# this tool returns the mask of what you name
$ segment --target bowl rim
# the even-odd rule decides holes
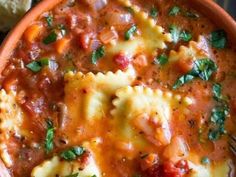
[[[0,46],[0,76],[17,44],[21,38],[24,32],[31,23],[36,19],[44,12],[51,9],[64,0],[43,0],[30,10],[9,33]],[[188,0],[188,1],[192,7],[198,10],[205,15],[205,16],[209,14],[210,15],[209,19],[213,20],[218,26],[222,26],[222,29],[225,29],[229,35],[232,39],[231,41],[236,41],[236,23],[234,19],[222,8],[215,2],[212,0]]]

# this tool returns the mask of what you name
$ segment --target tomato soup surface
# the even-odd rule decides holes
[[[0,173],[15,177],[127,177],[234,177],[234,156],[228,143],[230,135],[236,134],[235,120],[236,112],[236,51],[227,33],[201,13],[195,10],[187,0],[74,0],[63,1],[49,11],[44,13],[28,26],[9,60],[8,64],[2,73],[0,97],[0,157],[4,165],[0,165]]]

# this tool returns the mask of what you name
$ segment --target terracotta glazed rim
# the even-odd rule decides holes
[[[12,53],[24,32],[28,26],[44,12],[51,9],[58,4],[64,0],[43,0],[36,6],[27,13],[22,19],[7,36],[0,47],[0,73],[2,72],[10,57]],[[227,32],[232,42],[236,41],[236,23],[232,17],[223,9],[212,0],[188,0],[189,3],[196,9],[202,13],[210,18],[216,24]]]

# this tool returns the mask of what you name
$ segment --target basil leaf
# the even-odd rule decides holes
[[[190,74],[187,74],[182,76],[175,82],[174,86],[173,84],[173,89],[176,89],[180,87],[186,83],[190,82],[191,81],[196,77]]]
[[[222,49],[226,47],[227,41],[227,35],[225,31],[223,30],[215,30],[217,31],[213,31],[210,36],[210,42],[213,47],[218,49]]]
[[[199,77],[203,80],[208,81],[213,73],[217,70],[217,66],[211,59],[205,58],[203,59],[199,59],[195,61],[194,62],[194,66],[192,70],[190,72],[191,74]]]
[[[52,121],[48,120],[47,123],[47,129],[45,141],[45,147],[46,153],[48,153],[52,151],[54,146],[53,143],[54,133],[54,129]]]
[[[36,73],[40,71],[42,67],[39,62],[35,61],[32,62],[26,65],[27,68],[31,70],[31,71]]]
[[[181,8],[177,6],[173,6],[170,10],[169,12],[169,16],[175,16],[179,14],[181,9],[179,9]]]
[[[222,88],[221,84],[216,83],[214,84],[213,85],[213,90],[212,88],[213,94],[213,96],[216,101],[220,101],[222,99],[222,95],[221,91],[222,93]]]
[[[82,147],[75,146],[77,147],[74,147],[68,150],[63,151],[60,155],[60,157],[68,161],[70,161],[74,160],[78,157],[82,155],[85,151],[86,150]]]
[[[65,176],[66,177],[78,177],[79,173],[74,173],[76,174],[73,174]]]
[[[100,47],[96,50],[92,52],[92,54],[91,59],[93,64],[97,64],[98,59],[99,59],[105,56],[105,48],[106,47],[102,46]]]
[[[47,45],[52,43],[56,41],[57,39],[57,35],[55,31],[51,31],[53,32],[50,32],[48,36],[47,35],[45,39],[44,37],[43,43]]]
[[[53,25],[52,26],[53,22],[53,17],[50,15],[49,14],[46,18],[45,16],[48,27],[50,27],[50,29]]]
[[[150,16],[154,18],[156,18],[158,15],[158,10],[154,7],[153,6],[150,10]]]
[[[192,38],[192,36],[190,32],[186,31],[183,31],[181,32],[179,37],[184,41],[187,42],[191,40]]]
[[[175,44],[179,41],[180,35],[180,29],[175,25],[171,25],[169,28],[170,34],[171,32],[172,39]]]
[[[155,58],[154,63],[156,64],[165,65],[168,61],[168,57],[164,54],[160,55],[159,57]]]
[[[137,29],[136,25],[132,25],[125,33],[125,40],[129,40],[137,30]]]

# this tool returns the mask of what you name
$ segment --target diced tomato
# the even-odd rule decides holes
[[[181,160],[175,164],[173,162],[169,161],[165,162],[162,164],[156,164],[144,171],[144,177],[182,177],[189,171],[189,167],[187,161],[185,160]]]
[[[115,56],[114,57],[114,61],[116,65],[117,65],[119,69],[124,70],[129,66],[130,62],[129,58],[124,54],[122,53],[120,53]]]

